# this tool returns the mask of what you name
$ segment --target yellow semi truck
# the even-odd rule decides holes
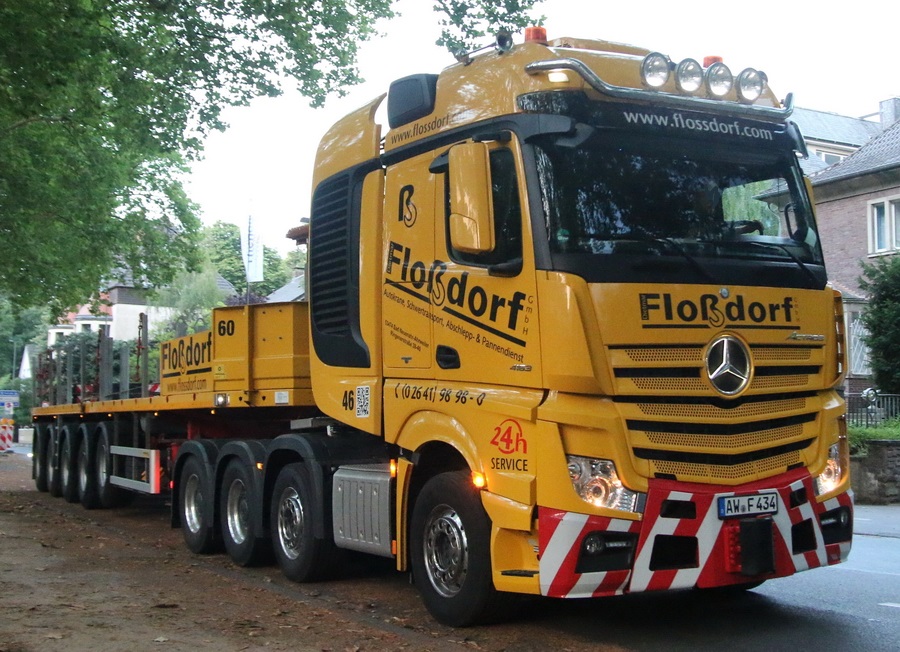
[[[841,297],[828,284],[809,191],[798,163],[805,144],[790,117],[793,102],[775,98],[764,74],[751,68],[734,75],[720,59],[672,61],[663,54],[610,42],[565,38],[549,41],[538,28],[517,45],[504,35],[493,50],[465,57],[442,72],[400,78],[385,95],[335,123],[317,151],[309,232],[307,301],[216,309],[210,331],[161,343],[159,395],[72,394],[72,364],[57,353],[44,377],[63,374],[34,413],[36,486],[91,507],[116,505],[124,491],[173,492],[173,521],[195,553],[224,547],[237,564],[255,564],[273,553],[287,577],[305,582],[326,576],[344,549],[395,558],[398,571],[410,571],[429,611],[442,623],[464,626],[504,615],[511,594],[585,598],[690,587],[747,589],[773,578],[844,561],[851,547],[852,503],[843,401],[838,391],[846,364]]]

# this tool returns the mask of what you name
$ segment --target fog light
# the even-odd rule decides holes
[[[764,74],[752,68],[747,68],[738,75],[736,85],[739,99],[744,102],[751,103],[758,99],[761,95],[765,87],[766,79]]]
[[[723,62],[715,62],[706,70],[706,81],[709,92],[716,97],[723,97],[730,91],[733,85],[733,77],[729,68]]]
[[[654,52],[647,55],[644,59],[641,66],[641,75],[645,84],[653,88],[660,88],[668,81],[670,72],[670,60],[664,55],[658,52]]]
[[[677,86],[682,92],[693,93],[700,89],[703,83],[703,70],[699,63],[693,59],[685,59],[678,64],[675,77]]]
[[[588,554],[594,555],[602,553],[606,546],[602,535],[598,533],[593,533],[585,537],[583,544],[584,551]]]

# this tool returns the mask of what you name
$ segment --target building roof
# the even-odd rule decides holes
[[[900,168],[900,120],[873,138],[851,155],[842,161],[812,176],[811,180],[814,186],[895,168]]]
[[[267,302],[279,302],[303,300],[305,297],[305,276],[302,274],[295,277],[288,283],[267,296]]]
[[[832,144],[849,147],[860,147],[871,138],[881,132],[881,127],[880,123],[827,112],[797,107],[790,118],[797,124],[806,140]]]

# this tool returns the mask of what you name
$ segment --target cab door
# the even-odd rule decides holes
[[[461,143],[450,149],[444,173],[440,175],[439,217],[444,227],[437,229],[435,243],[436,257],[446,262],[440,278],[440,290],[435,296],[433,311],[434,345],[439,376],[447,380],[538,388],[541,384],[539,332],[535,311],[536,287],[532,240],[518,142],[513,138],[505,141]]]
[[[435,231],[435,175],[429,171],[429,163],[433,155],[425,154],[395,164],[387,170],[384,213],[385,217],[382,339],[383,343],[385,376],[429,378],[435,357],[432,327],[433,307],[441,266],[435,259],[434,249]]]

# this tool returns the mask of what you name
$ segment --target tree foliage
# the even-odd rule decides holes
[[[869,303],[861,318],[867,332],[863,339],[869,348],[870,362],[876,385],[883,393],[900,394],[900,310],[900,257],[895,256],[887,259],[882,259],[874,264],[863,264],[863,275],[860,279],[860,286],[869,294]]]
[[[483,1],[455,0],[435,0],[435,9],[442,17],[439,22],[442,28],[441,37],[436,44],[444,46],[455,55],[472,51],[486,45],[485,38],[502,30],[515,33],[528,26],[541,24],[544,19],[532,16],[530,12],[536,0],[505,0]]]
[[[199,222],[183,187],[185,163],[199,154],[208,131],[223,128],[220,111],[228,105],[244,105],[254,97],[276,95],[292,84],[315,105],[359,79],[356,58],[360,44],[375,34],[376,21],[393,16],[390,0],[30,0],[0,3],[0,291],[16,305],[50,305],[56,310],[85,301],[114,273],[126,274],[135,284],[152,287],[167,284],[181,268],[198,269],[197,245]],[[486,24],[509,27],[525,24],[524,12],[532,3],[521,0],[436,0],[435,9],[446,14],[444,43],[453,50],[461,48],[464,38],[482,39]]]
[[[217,272],[232,284],[239,296],[243,296],[247,289],[246,273],[241,252],[241,236],[239,227],[233,224],[219,221],[203,230],[203,248]],[[252,284],[251,290],[258,295],[265,296],[287,283],[291,277],[286,262],[279,255],[277,251],[269,247],[263,247],[263,281]]]

